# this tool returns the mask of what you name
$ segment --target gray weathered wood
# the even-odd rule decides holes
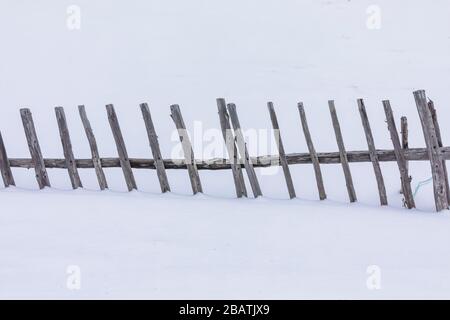
[[[368,146],[370,156],[376,178],[379,195],[381,205],[387,205],[388,203],[384,181],[381,169],[377,155],[373,136],[366,110],[363,99],[358,99],[357,101],[360,114]]]
[[[191,184],[192,190],[194,194],[202,193],[203,191],[198,171],[193,149],[186,128],[180,109],[179,105],[173,105],[170,107],[171,111],[171,116],[174,122],[177,129],[182,146],[185,159]]]
[[[401,116],[401,141],[402,149],[407,150],[409,147],[409,139],[408,124],[407,117],[403,116],[402,118]],[[407,159],[406,162],[406,168],[408,176],[409,181],[412,182],[412,177],[409,173],[409,163]],[[403,187],[400,192],[400,194],[403,194]]]
[[[403,150],[407,150],[409,148],[408,133],[408,124],[407,117],[403,116],[402,118],[401,116],[401,142],[402,148]],[[409,174],[409,163],[407,159],[406,162],[406,168],[408,176],[410,182],[412,181],[412,177]]]
[[[248,194],[245,181],[243,172],[245,168],[244,164],[239,155],[239,153],[237,149],[237,140],[233,133],[234,141],[234,151],[233,156],[232,163],[236,165],[237,170],[241,187],[241,191],[242,191],[244,197],[248,198]],[[229,120],[229,115],[227,111],[227,117]]]
[[[436,136],[438,141],[439,147],[441,148],[443,147],[443,143],[439,124],[437,117],[436,109],[435,109],[433,101],[430,100],[428,103],[428,106],[432,117],[436,132]],[[447,196],[447,201],[450,205],[450,189],[449,185],[448,172],[446,164],[445,159],[443,159],[442,166],[443,166],[445,181]]]
[[[253,194],[255,198],[262,196],[262,193],[252,161],[249,156],[248,150],[244,138],[237,113],[235,104],[232,103],[227,105],[229,114],[230,116],[231,122],[233,126],[236,137],[236,141],[239,152],[242,158],[244,158],[244,164],[248,177],[252,190]]]
[[[342,166],[346,182],[346,185],[350,201],[351,202],[356,202],[357,200],[350,169],[348,160],[342,135],[340,126],[335,108],[334,101],[331,100],[328,102],[334,130],[338,147],[339,149],[341,161]]]
[[[415,208],[415,203],[411,187],[411,183],[408,175],[408,171],[406,167],[406,162],[405,153],[409,151],[403,150],[400,141],[399,135],[396,128],[395,121],[390,103],[388,100],[384,100],[383,105],[386,116],[387,123],[394,149],[395,155],[399,169],[402,185],[405,206],[409,209]]]
[[[408,124],[407,117],[403,116],[402,118],[401,116],[401,135],[402,147],[405,151],[406,150],[409,148],[408,131]]]
[[[140,106],[143,117],[145,124],[148,138],[151,150],[154,158],[158,177],[162,193],[170,192],[170,188],[165,168],[164,163],[160,149],[157,135],[154,126],[151,115],[150,110],[147,103],[142,103]]]
[[[274,107],[272,102],[268,102],[268,108],[274,132],[276,142],[279,153],[281,165],[282,166],[286,182],[290,198],[292,199],[296,197],[295,189],[293,183],[291,173],[287,161],[283,143],[282,140],[279,126],[277,118]]]
[[[69,176],[73,189],[82,188],[82,183],[78,171],[76,164],[75,159],[73,152],[72,145],[68,128],[65,113],[63,107],[56,107],[55,112],[60,134],[61,141],[63,148],[64,155],[68,169]]]
[[[443,162],[439,152],[440,148],[438,142],[436,131],[430,111],[427,104],[427,98],[424,90],[414,91],[415,100],[421,122],[424,136],[429,155],[433,181],[433,185],[436,209],[438,212],[449,207],[447,199],[447,195],[445,183],[445,176],[443,166]]]
[[[137,190],[137,186],[132,170],[129,159],[124,140],[121,131],[116,113],[113,105],[111,104],[106,106],[109,121],[112,131],[116,145],[119,156],[120,162],[121,167],[124,175],[128,190],[130,191]]]
[[[225,144],[230,158],[231,166],[235,187],[237,197],[240,198],[244,196],[246,197],[248,196],[242,171],[242,168],[237,150],[235,138],[231,128],[229,116],[227,111],[226,102],[224,98],[220,98],[216,100],[217,102],[218,112],[220,121],[221,129]]]
[[[97,143],[89,120],[84,105],[79,105],[79,112],[89,144],[91,152],[93,164],[96,174],[100,189],[103,190],[108,189],[108,185],[104,171],[102,167],[101,160],[99,154]]]
[[[305,110],[302,102],[298,103],[298,108],[301,120],[303,130],[306,142],[308,147],[310,159],[314,169],[319,195],[320,200],[324,200],[327,198],[324,186],[322,172],[321,173],[319,158],[314,146],[307,121]],[[289,156],[288,159],[289,164]]]
[[[40,189],[44,189],[46,187],[51,187],[50,183],[44,162],[41,150],[37,136],[32,116],[32,114],[29,109],[23,107],[20,111],[23,124],[28,145],[32,160],[33,166],[35,170],[36,178]]]
[[[0,133],[0,170],[5,187],[14,186],[15,186],[15,183],[11,169],[9,160],[7,154],[5,145],[2,136],[1,131]]]
[[[231,169],[231,164],[229,159],[217,158],[205,160],[196,160],[198,170],[227,170]],[[280,166],[278,155],[265,155],[251,158],[254,168],[264,168],[276,166]],[[410,148],[404,152],[404,159],[410,161],[429,161],[427,148]],[[310,153],[291,153],[286,155],[287,161],[289,165],[302,164],[309,164],[313,163]],[[339,152],[320,152],[316,154],[319,164],[340,164],[340,156]],[[371,162],[369,153],[366,149],[361,151],[348,151],[347,155],[349,163],[360,163]],[[154,159],[129,158],[131,167],[135,169],[156,169],[155,163]],[[27,169],[34,168],[33,159],[13,158],[9,158],[11,168],[23,168]],[[376,153],[380,162],[398,162],[394,150],[377,150]],[[164,159],[165,169],[184,170],[188,168],[183,160],[177,159]],[[46,168],[67,169],[65,159],[44,159]],[[100,161],[103,168],[120,168],[120,158],[101,158]],[[76,159],[78,169],[92,169],[94,166],[92,159]],[[441,150],[442,158],[446,160],[450,160],[450,147],[443,147]]]

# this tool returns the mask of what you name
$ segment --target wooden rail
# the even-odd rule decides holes
[[[195,160],[198,170],[226,170],[231,169],[231,164],[229,159],[221,158],[206,160]],[[250,158],[255,168],[265,168],[275,166],[273,165],[281,166],[280,162],[277,165],[278,156],[272,155],[267,155],[263,156],[253,157]],[[405,160],[409,161],[428,161],[429,159],[426,148],[412,148],[404,151]],[[305,164],[312,164],[310,153],[291,153],[286,155],[288,165]],[[370,157],[370,152],[362,150],[360,151],[347,151],[348,163],[356,163],[371,162]],[[340,152],[318,152],[317,157],[320,164],[340,164]],[[135,158],[129,158],[132,169],[156,169],[155,160],[151,159]],[[34,167],[32,160],[23,158],[9,158],[9,163],[12,168],[21,168],[30,169]],[[164,159],[163,162],[166,169],[187,169],[184,159]],[[45,166],[49,169],[67,169],[66,160],[53,158],[54,159],[44,159]],[[393,150],[382,150],[378,149],[376,154],[380,162],[396,162],[395,154]],[[119,158],[100,158],[101,168],[120,168],[121,166]],[[94,163],[92,159],[78,159],[75,161],[78,168],[83,169],[94,169]],[[443,147],[441,150],[442,159],[446,160],[450,160],[450,147]],[[244,162],[240,161],[241,165]]]

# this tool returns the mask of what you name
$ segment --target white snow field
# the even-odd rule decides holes
[[[450,129],[445,125],[450,114],[450,4],[447,0],[373,1],[316,0],[138,1],[76,0],[0,1],[0,128],[10,158],[28,158],[29,154],[18,108],[28,107],[32,110],[43,154],[48,158],[63,158],[63,154],[53,107],[64,105],[76,158],[90,158],[90,153],[76,106],[85,104],[103,157],[117,156],[104,105],[114,102],[130,157],[150,159],[151,155],[138,103],[149,102],[164,157],[171,158],[178,143],[168,106],[179,104],[194,143],[196,158],[222,157],[222,152],[210,154],[205,146],[220,132],[215,98],[222,97],[236,104],[242,127],[259,133],[261,146],[272,134],[266,102],[274,101],[286,152],[307,152],[296,104],[303,100],[317,151],[338,151],[326,101],[334,98],[347,150],[363,150],[367,147],[355,99],[364,97],[377,148],[392,148],[380,100],[390,98],[396,119],[403,115],[409,118],[411,147],[425,146],[412,92],[423,88],[436,104],[444,141],[450,144]],[[311,165],[290,166],[298,198],[289,201],[282,170],[257,170],[264,198],[236,200],[231,171],[200,172],[205,194],[192,197],[186,170],[167,171],[173,193],[161,196],[156,175],[153,170],[134,170],[140,191],[127,193],[121,169],[105,169],[111,191],[99,192],[94,170],[79,170],[85,189],[72,192],[66,170],[49,169],[52,188],[39,192],[33,170],[12,169],[18,187],[0,190],[0,298],[93,298],[210,299],[387,298],[450,298],[450,213],[435,214],[431,183],[421,188],[416,195],[417,209],[409,211],[402,208],[398,170],[395,163],[381,163],[391,206],[380,208],[372,164],[350,164],[359,202],[350,206],[340,165],[322,165],[328,200],[319,202]],[[414,186],[430,177],[430,163],[410,163]],[[80,29],[71,30],[73,15],[66,10],[73,5],[81,10]],[[275,152],[249,143],[252,156]]]

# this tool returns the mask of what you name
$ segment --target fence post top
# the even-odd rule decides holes
[[[365,106],[364,101],[362,98],[358,98],[360,99],[357,99],[357,104],[360,111],[361,111],[365,110]]]
[[[425,90],[421,89],[422,90],[417,90],[413,92],[414,95],[421,96],[426,96]]]

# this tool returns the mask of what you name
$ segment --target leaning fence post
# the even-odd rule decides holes
[[[439,124],[437,118],[436,109],[435,109],[433,101],[430,100],[428,103],[428,106],[432,117],[436,132],[436,136],[438,141],[439,147],[441,148],[443,147],[443,143]],[[448,202],[450,205],[450,189],[449,184],[448,173],[445,159],[442,159],[442,164],[444,172],[445,183],[447,195]]]
[[[298,108],[301,120],[303,130],[305,138],[308,148],[315,173],[316,181],[318,189],[319,195],[320,200],[324,200],[327,198],[324,186],[322,173],[320,168],[320,164],[317,153],[314,146],[307,121],[305,110],[302,102],[298,102]]]
[[[15,183],[11,169],[9,161],[4,143],[1,132],[0,133],[0,169],[2,177],[5,187],[14,186],[15,186]]]
[[[404,152],[401,145],[399,136],[397,130],[391,106],[389,100],[384,100],[383,105],[386,116],[387,123],[394,149],[394,151],[399,169],[401,180],[401,182],[405,204],[408,209],[415,208],[415,203],[411,187],[411,183],[408,174]]]
[[[445,184],[445,175],[443,166],[443,162],[440,155],[440,149],[435,128],[431,114],[427,104],[427,98],[424,90],[414,91],[415,101],[421,122],[424,136],[431,166],[435,201],[436,209],[438,212],[448,208],[447,194]]]
[[[182,146],[190,180],[192,189],[194,194],[201,193],[203,192],[201,183],[192,146],[188,135],[184,121],[181,114],[180,107],[177,105],[173,105],[170,107],[171,111],[171,116],[174,122],[177,129]]]
[[[121,131],[116,113],[112,104],[106,106],[109,121],[115,141],[119,156],[120,162],[127,186],[129,191],[137,190],[137,186],[132,170],[130,162],[123,137]]]
[[[231,120],[236,136],[236,140],[240,155],[244,159],[244,163],[245,167],[251,186],[255,199],[262,195],[262,193],[257,177],[254,167],[249,155],[248,151],[241,128],[238,116],[236,110],[236,105],[232,103],[227,105]]]
[[[44,189],[46,187],[51,187],[50,183],[39,143],[36,132],[33,120],[32,115],[29,109],[25,108],[20,110],[22,120],[29,149],[34,167],[35,168],[36,178],[40,189]]]
[[[292,178],[286,157],[284,146],[282,140],[279,126],[277,118],[274,107],[272,102],[268,102],[268,107],[272,124],[274,131],[275,138],[279,153],[280,160],[283,170],[288,190],[291,199],[296,197],[295,189],[293,183]]]
[[[145,124],[150,145],[155,163],[155,166],[160,184],[160,186],[162,193],[170,192],[170,188],[164,164],[159,145],[158,141],[158,137],[155,130],[151,115],[150,110],[147,103],[142,103],[140,106],[143,117]]]
[[[79,108],[79,112],[85,131],[90,147],[92,158],[93,164],[95,169],[98,182],[101,190],[108,189],[108,185],[106,179],[106,177],[103,170],[101,161],[96,140],[89,120],[86,113],[85,106],[80,104]]]
[[[227,111],[226,102],[223,98],[216,99],[218,110],[221,128],[222,133],[227,150],[229,155],[231,166],[237,197],[240,198],[244,196],[247,197],[247,192],[243,175],[241,165],[238,154],[234,135],[231,129],[229,116]]]
[[[350,169],[342,135],[334,103],[335,102],[331,100],[328,102],[333,125],[333,127],[335,132],[337,143],[339,149],[341,162],[345,177],[348,194],[351,202],[356,202],[357,200]]]
[[[65,159],[66,160],[66,164],[73,189],[82,188],[82,183],[78,171],[77,166],[73,152],[72,145],[67,124],[65,113],[63,107],[56,107],[55,110],[58,125]]]
[[[360,114],[365,134],[368,146],[370,158],[372,163],[377,183],[381,205],[387,205],[388,203],[384,181],[381,169],[376,151],[375,144],[370,124],[364,103],[363,99],[358,99],[357,101]]]

